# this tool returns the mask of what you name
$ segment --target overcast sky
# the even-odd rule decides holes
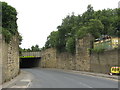
[[[24,48],[29,48],[33,45],[39,44],[38,45],[41,47],[43,47],[46,41],[47,37],[50,33],[50,32],[55,31],[57,30],[57,26],[61,24],[62,23],[62,19],[66,17],[67,15],[72,13],[73,11],[75,14],[76,15],[81,14],[87,10],[88,3],[89,5],[90,3],[93,7],[95,11],[100,9],[100,10],[109,8],[114,9],[114,8],[118,8],[118,3],[120,0],[2,0],[0,1],[4,1],[16,8],[16,9],[18,13],[18,22],[17,20],[18,26],[18,30],[21,34],[23,37],[23,39],[21,47]]]

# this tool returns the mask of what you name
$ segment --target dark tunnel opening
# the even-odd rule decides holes
[[[40,64],[41,58],[20,58],[20,68],[29,68],[40,67]]]

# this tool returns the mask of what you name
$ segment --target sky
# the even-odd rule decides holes
[[[87,9],[87,7],[90,3],[92,5],[94,10],[100,10],[109,8],[114,9],[114,8],[118,8],[118,3],[120,0],[0,0],[6,2],[10,5],[16,8],[16,9],[18,13],[17,17],[18,17],[17,23],[18,25],[18,30],[22,36],[23,38],[22,45],[21,43],[20,47],[25,48],[29,48],[33,45],[34,45],[38,44],[41,49],[44,46],[48,36],[49,36],[52,31],[56,31],[57,30],[57,26],[61,25],[62,21],[67,15],[71,15],[72,12],[76,13],[74,14],[76,15],[84,13]]]

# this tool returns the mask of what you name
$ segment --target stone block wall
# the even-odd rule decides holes
[[[2,84],[2,51],[3,53],[2,48],[2,34],[0,34],[0,84]]]
[[[56,54],[56,50],[52,48],[51,48],[49,49],[48,49],[42,52],[41,59],[40,66],[44,68],[56,68],[57,67]]]
[[[62,69],[66,69],[75,70],[76,66],[75,65],[75,56],[69,53],[65,52],[63,53],[57,53],[56,57],[57,63],[57,68]]]
[[[56,50],[57,49],[51,48],[49,49],[48,49],[42,52],[42,56],[40,64],[41,62],[41,65],[40,66],[44,68],[52,68],[67,69],[73,69],[71,70],[75,69],[75,56],[70,54],[66,52],[62,53],[58,53]]]
[[[56,49],[51,48],[46,50],[42,52],[41,67],[46,68],[52,68],[67,69],[71,70],[86,71],[93,72],[104,73],[108,73],[110,72],[110,68],[113,66],[118,66],[118,65],[120,61],[119,56],[120,58],[120,50],[116,50],[106,51],[102,53],[91,53],[89,49],[93,47],[93,38],[89,35],[88,35],[82,39],[80,39],[76,40],[76,54],[74,55],[71,54],[66,52],[60,53],[57,52]]]
[[[90,50],[89,49],[93,47],[92,41],[93,43],[93,38],[89,33],[88,35],[84,37],[81,39],[76,40],[76,70],[87,71],[91,70],[90,69]]]
[[[91,42],[92,42],[93,39],[91,35],[88,34],[88,35],[81,39],[76,40],[76,51],[75,55],[73,55],[67,52],[59,53],[56,51],[56,49],[51,48],[46,50],[42,52],[41,67],[50,68],[58,68],[63,69],[78,70],[89,71],[90,69],[90,55],[89,48],[93,47],[92,46]]]
[[[17,36],[14,36],[8,45],[7,43],[6,43],[4,39],[4,36],[3,38],[1,34],[0,37],[1,35],[0,40],[0,46],[1,44],[0,48],[1,52],[1,56],[0,61],[1,61],[0,66],[2,69],[2,73],[1,71],[2,77],[1,76],[2,79],[2,83],[3,83],[10,80],[18,75],[19,71],[19,42]]]
[[[92,53],[91,55],[90,66],[90,70],[91,72],[106,73],[110,73],[110,68],[113,66],[118,66],[118,65],[120,61],[119,62],[120,59],[118,57],[120,56],[120,52],[117,51],[119,50],[109,50],[111,51],[106,51],[102,53],[97,54],[99,53]]]

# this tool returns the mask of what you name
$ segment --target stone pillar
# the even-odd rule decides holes
[[[81,39],[76,39],[76,70],[89,71],[90,71],[90,53],[89,49],[93,47],[92,41],[93,43],[93,39],[92,35],[89,34],[87,35]]]

